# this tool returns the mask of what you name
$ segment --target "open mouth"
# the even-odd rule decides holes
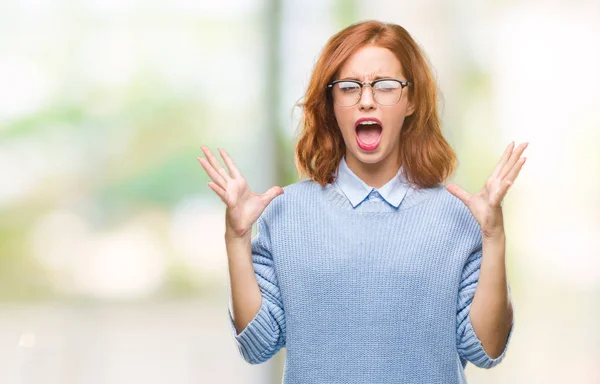
[[[356,137],[357,143],[360,148],[367,151],[372,151],[376,149],[379,145],[381,138],[383,129],[381,123],[378,119],[370,118],[361,118],[355,123]]]

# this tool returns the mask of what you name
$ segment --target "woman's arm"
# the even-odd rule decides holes
[[[271,201],[285,191],[276,185],[263,194],[258,194],[251,191],[246,181],[233,161],[223,148],[219,151],[227,167],[226,171],[207,147],[201,147],[207,159],[199,157],[200,162],[212,181],[207,184],[221,199],[226,205],[226,222],[225,238],[228,261],[231,292],[231,308],[228,312],[229,321],[240,351],[245,360],[254,364],[264,362],[276,353],[285,343],[285,317],[272,257],[268,226],[261,218]],[[252,226],[256,221],[259,233],[251,240]]]
[[[471,323],[476,334],[480,340],[485,351],[491,358],[498,358],[504,350],[513,321],[513,310],[509,295],[505,264],[505,238],[504,233],[499,233],[491,237],[482,237],[482,259],[479,280],[470,310]]]
[[[492,358],[499,357],[505,348],[513,322],[513,311],[509,296],[505,262],[505,234],[502,207],[502,201],[507,192],[509,187],[513,184],[526,160],[520,157],[529,143],[520,144],[515,150],[514,141],[507,148],[492,174],[487,180],[483,189],[475,194],[471,194],[454,184],[448,185],[447,190],[461,200],[467,207],[480,226],[482,235],[481,263],[477,285],[469,313],[472,327],[486,353]]]
[[[262,297],[260,289],[256,279],[251,254],[251,241],[250,236],[242,237],[233,236],[229,233],[225,233],[225,238],[228,260],[231,292],[232,312],[233,319],[237,333],[241,333],[259,311],[262,301]]]

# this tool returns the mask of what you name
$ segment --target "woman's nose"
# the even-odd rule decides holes
[[[362,110],[374,109],[376,104],[373,93],[372,89],[369,87],[363,87],[362,93],[359,102],[359,108]]]

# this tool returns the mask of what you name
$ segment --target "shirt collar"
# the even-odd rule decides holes
[[[337,185],[349,200],[354,208],[366,199],[372,191],[377,191],[385,201],[397,209],[407,192],[409,187],[404,181],[401,172],[403,168],[400,168],[396,176],[379,189],[374,188],[369,186],[360,179],[348,166],[343,156],[338,169],[336,181]]]

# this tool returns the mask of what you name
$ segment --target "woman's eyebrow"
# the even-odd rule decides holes
[[[354,74],[351,75],[347,77],[340,77],[340,79],[354,80],[362,82],[362,81],[364,81],[359,78],[361,77]],[[372,81],[385,78],[394,78],[393,76],[381,75],[377,75],[373,76],[369,76],[372,80]]]

